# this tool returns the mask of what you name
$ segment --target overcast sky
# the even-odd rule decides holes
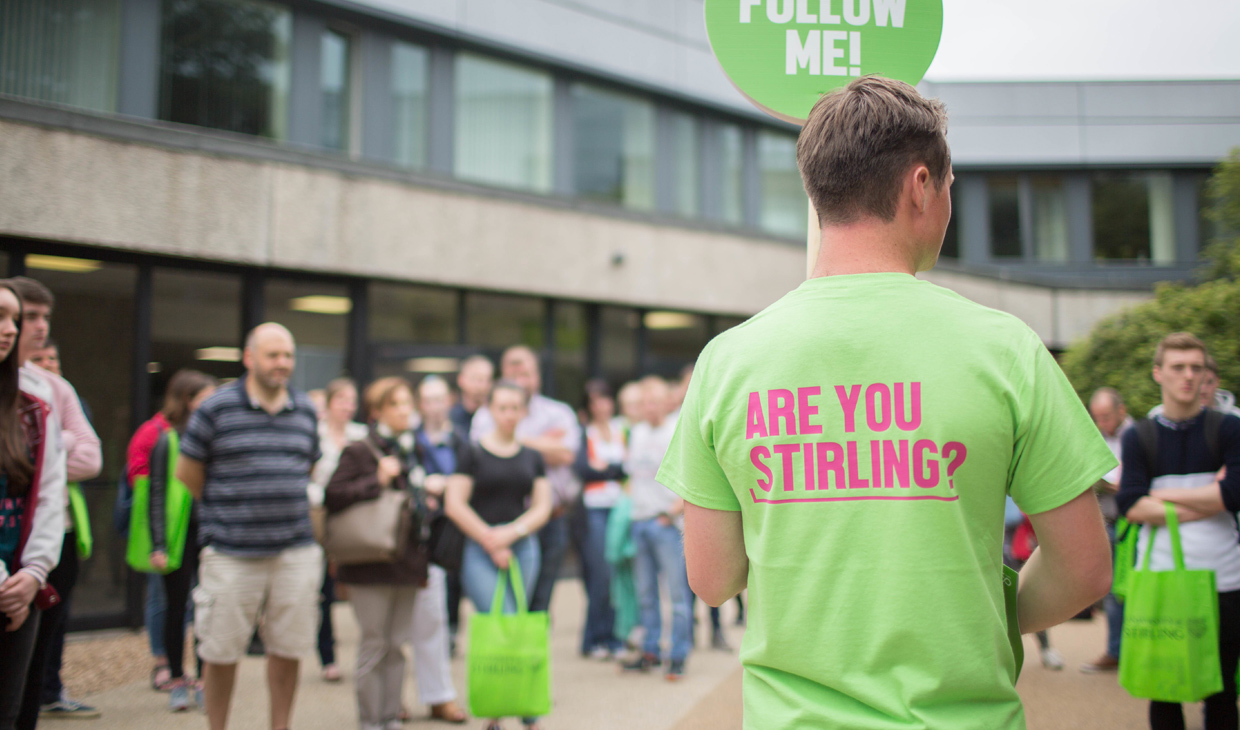
[[[944,0],[944,31],[937,57],[925,77],[929,80],[1043,80],[1240,78],[1240,0]]]

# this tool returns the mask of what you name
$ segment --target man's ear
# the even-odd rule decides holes
[[[911,184],[913,197],[912,201],[914,205],[923,215],[927,209],[929,197],[929,186],[933,185],[933,179],[928,168],[923,165],[918,165],[913,171]]]

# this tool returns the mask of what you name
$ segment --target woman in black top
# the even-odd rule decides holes
[[[551,492],[542,457],[538,452],[520,445],[515,436],[516,427],[526,415],[529,395],[513,383],[502,381],[491,391],[488,407],[495,422],[495,431],[482,439],[465,453],[457,473],[449,477],[445,507],[447,514],[467,537],[461,568],[462,588],[479,612],[490,612],[499,572],[515,558],[519,565],[526,595],[531,594],[540,566],[539,543],[533,536],[548,520],[551,510]],[[516,612],[515,597],[506,591],[504,613]],[[534,718],[525,718],[529,728],[537,727]],[[492,721],[487,728],[498,728],[498,721]]]

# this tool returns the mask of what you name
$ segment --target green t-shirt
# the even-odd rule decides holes
[[[741,512],[749,570],[748,628],[743,643],[745,728],[794,728],[1001,730],[1025,728],[1024,714],[1014,684],[1014,659],[1006,634],[1002,571],[1005,493],[1031,515],[1061,506],[1088,489],[1117,463],[1056,362],[1033,332],[1015,317],[970,302],[948,290],[900,273],[813,278],[749,321],[715,338],[701,354],[659,480],[698,507]]]

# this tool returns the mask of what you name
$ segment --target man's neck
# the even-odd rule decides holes
[[[485,403],[485,397],[474,398],[466,394],[462,394],[461,404],[465,411],[469,413],[474,413]]]
[[[447,418],[433,420],[424,418],[423,423],[423,430],[430,436],[438,436],[449,432],[453,429]]]
[[[1187,404],[1181,403],[1169,398],[1164,398],[1162,403],[1163,407],[1163,416],[1172,421],[1179,422],[1187,421],[1197,416],[1204,408],[1197,400]]]
[[[286,405],[288,398],[288,391],[286,387],[282,387],[275,389],[266,389],[251,375],[246,378],[245,385],[247,393],[251,399],[257,401],[264,410],[273,413],[281,409]]]
[[[906,244],[893,238],[891,226],[869,219],[860,222],[844,225],[829,225],[822,228],[818,257],[810,278],[852,274],[881,273],[900,273],[914,275],[918,269],[915,257]]]

